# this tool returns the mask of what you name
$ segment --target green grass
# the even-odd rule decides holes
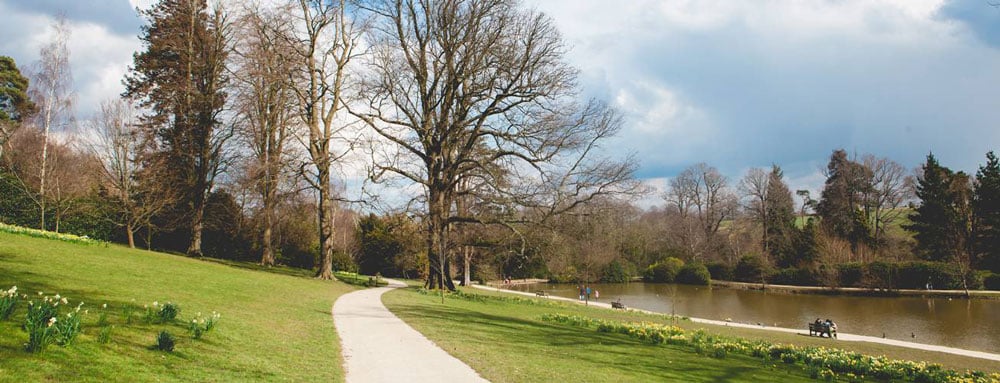
[[[835,347],[872,355],[884,355],[896,359],[929,361],[962,371],[969,369],[993,372],[1000,371],[1000,363],[978,359],[869,343],[846,342],[761,330],[707,325],[686,321],[671,321],[664,316],[593,308],[544,300],[541,304],[527,304],[501,300],[447,299],[443,305],[437,295],[417,293],[413,288],[391,292],[383,296],[383,302],[398,316],[453,355],[467,363],[487,379],[495,382],[604,381],[637,381],[746,382],[761,381],[814,382],[803,368],[768,364],[748,357],[733,355],[721,360],[699,355],[682,346],[654,346],[617,334],[598,333],[592,330],[540,321],[539,317],[545,313],[558,313],[613,320],[670,323],[685,329],[703,329],[712,334],[764,340],[775,343]],[[476,294],[493,295],[475,290]]]
[[[53,381],[343,381],[339,343],[330,314],[334,299],[354,288],[338,282],[314,280],[279,268],[277,273],[251,270],[212,262],[114,246],[87,246],[24,236],[0,233],[0,287],[5,290],[13,285],[33,297],[37,291],[69,297],[71,306],[82,300],[90,313],[84,317],[81,336],[69,347],[51,346],[42,354],[29,354],[22,349],[28,334],[20,328],[27,305],[22,301],[11,320],[0,322],[0,382]],[[177,303],[181,309],[177,322],[169,324],[124,323],[120,308],[131,303],[140,307],[153,301]],[[208,316],[213,310],[222,314],[216,329],[197,340],[185,331],[185,324],[199,312]],[[114,326],[109,344],[98,343],[98,315],[102,303],[108,303],[109,322]],[[160,329],[166,329],[178,338],[176,350],[171,353],[150,350]]]

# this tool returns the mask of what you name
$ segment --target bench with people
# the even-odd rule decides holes
[[[619,309],[624,310],[627,308],[620,302],[620,298],[616,301],[614,301],[610,302],[613,309]]]
[[[825,334],[831,338],[837,338],[837,327],[836,323],[829,319],[823,320],[817,318],[814,322],[808,323],[809,331],[809,336],[817,335],[821,337]]]
[[[548,297],[549,295],[548,293],[543,290],[539,290],[535,292],[536,296],[543,297]]]

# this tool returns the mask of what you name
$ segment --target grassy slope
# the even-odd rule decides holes
[[[732,355],[723,360],[697,355],[686,349],[669,346],[650,346],[621,335],[599,333],[589,330],[543,322],[538,319],[542,313],[560,313],[618,320],[665,322],[663,317],[570,305],[538,306],[491,301],[475,302],[448,298],[443,306],[437,296],[423,295],[410,290],[390,292],[383,297],[384,303],[395,313],[426,336],[494,382],[601,381],[726,381],[730,382],[773,381],[799,381],[814,382],[799,368],[762,366],[760,361]],[[1000,372],[1000,363],[977,359],[868,343],[845,342],[760,330],[705,325],[682,321],[676,324],[686,329],[703,328],[712,333],[801,345],[816,345],[837,347],[873,355],[886,355],[895,359],[928,360],[959,370],[972,369]]]
[[[70,347],[50,346],[44,353],[33,355],[21,350],[28,335],[19,328],[26,309],[23,301],[12,320],[0,323],[0,381],[270,381],[343,380],[338,340],[330,316],[331,305],[338,296],[353,289],[341,283],[249,270],[176,256],[119,247],[86,246],[0,233],[0,286],[4,289],[16,284],[21,292],[59,293],[71,300],[71,307],[82,299],[91,312],[84,319],[82,336]],[[124,324],[120,308],[133,301],[140,306],[156,301],[173,301],[181,306],[180,320],[189,320],[197,313],[221,312],[222,317],[217,328],[199,340],[192,339],[181,323],[170,325]],[[95,341],[98,329],[95,325],[102,302],[109,305],[109,320],[115,327],[110,344],[102,345]],[[148,350],[160,329],[166,329],[178,337],[177,349],[172,354]]]

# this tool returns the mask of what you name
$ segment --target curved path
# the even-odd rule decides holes
[[[1000,354],[991,353],[936,345],[911,342],[860,335],[838,333],[838,340],[845,341],[859,341],[884,344],[915,349],[940,352],[990,360],[1000,361]],[[698,318],[689,318],[692,322],[726,326],[740,327],[801,334],[806,335],[806,330],[730,322]],[[479,285],[471,285],[476,288],[487,290],[531,296],[535,296],[534,293],[501,289]],[[590,301],[589,305],[611,309],[611,304],[602,302]],[[575,299],[553,296],[548,299],[552,299],[583,304]],[[663,314],[647,310],[635,309],[637,311],[658,314]]]
[[[454,382],[487,382],[468,366],[447,353],[393,314],[382,304],[381,295],[397,287],[406,287],[403,283],[387,279],[390,287],[365,289],[346,294],[338,298],[333,307],[332,314],[341,343],[347,382],[352,383],[449,381]]]

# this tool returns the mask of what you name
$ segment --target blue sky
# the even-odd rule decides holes
[[[933,151],[945,166],[973,172],[988,150],[996,150],[1000,139],[1000,10],[984,0],[814,0],[790,1],[696,0],[675,1],[639,0],[612,2],[596,0],[525,0],[526,5],[551,15],[571,48],[568,59],[579,68],[585,95],[607,100],[626,114],[626,127],[610,148],[616,151],[637,153],[642,162],[639,175],[657,186],[692,163],[707,162],[735,179],[750,167],[783,166],[793,188],[818,189],[822,184],[821,170],[833,149],[886,156],[910,168],[918,166],[928,152]],[[151,1],[0,0],[0,54],[13,56],[22,67],[36,60],[38,47],[47,38],[49,20],[62,9],[73,25],[71,56],[78,93],[78,114],[86,119],[102,100],[121,92],[120,79],[139,44],[137,38],[139,22],[132,8]]]

